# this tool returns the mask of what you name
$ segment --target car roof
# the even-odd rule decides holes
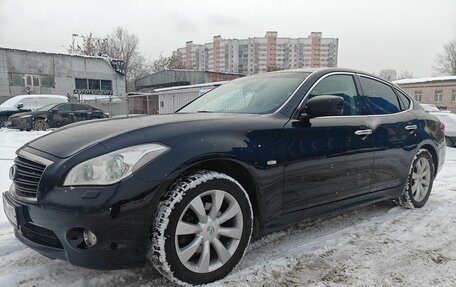
[[[33,97],[43,97],[50,98],[63,99],[61,98],[67,99],[67,97],[65,96],[59,95],[41,94],[29,94],[25,95],[17,95],[12,98],[15,98],[20,99],[24,98]]]
[[[342,68],[299,68],[297,69],[293,69],[283,70],[272,72],[274,73],[278,73],[297,72],[308,73],[319,72],[323,73],[338,72],[343,72],[358,73],[372,76],[378,78],[378,76],[372,75],[363,71],[355,70],[356,69]]]

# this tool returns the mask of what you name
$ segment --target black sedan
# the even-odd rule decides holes
[[[391,199],[405,208],[421,208],[427,201],[431,192],[433,181],[443,164],[445,153],[444,126],[397,86],[363,72],[339,69],[325,69],[314,71],[301,70],[274,72],[236,79],[205,94],[181,109],[177,114],[109,119],[65,127],[31,142],[19,149],[10,176],[13,182],[8,192],[4,193],[4,208],[19,240],[48,257],[66,260],[75,265],[98,269],[119,268],[140,264],[148,259],[160,273],[176,283],[204,284],[222,278],[228,274],[240,260],[252,236],[256,238],[301,220],[326,213]]]
[[[9,117],[9,118],[5,125],[8,129],[9,128],[31,131],[29,130],[45,130],[51,128],[58,128],[68,124],[81,121],[95,119],[99,119],[107,117],[102,110],[96,108],[86,104],[74,103],[61,103],[57,104],[53,104],[47,105],[34,111],[25,112],[21,113],[17,113]]]

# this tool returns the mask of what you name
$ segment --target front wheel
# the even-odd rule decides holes
[[[32,123],[33,130],[38,131],[44,131],[49,128],[49,126],[45,119],[35,119]]]
[[[6,123],[8,119],[8,117],[4,116],[0,116],[0,128],[5,126]]]
[[[434,170],[434,166],[432,156],[428,150],[424,149],[419,149],[412,162],[405,190],[398,200],[399,204],[407,208],[420,208],[425,205],[430,195],[433,183],[435,173]]]
[[[252,231],[252,210],[248,195],[240,184],[234,179],[225,174],[212,171],[200,171],[185,178],[174,185],[160,203],[151,232],[151,240],[148,258],[159,272],[170,280],[177,283],[204,284],[218,280],[228,275],[241,259],[250,240]]]

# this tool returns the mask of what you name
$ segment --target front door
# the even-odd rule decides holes
[[[286,124],[284,133],[288,146],[287,158],[284,170],[284,212],[290,212],[324,204],[370,192],[371,177],[373,166],[373,143],[369,118],[362,115],[361,98],[355,83],[353,74],[346,73],[344,74],[333,74],[323,77],[307,96],[305,100],[321,95],[336,95],[344,98],[344,108],[343,115],[311,118],[293,119]]]

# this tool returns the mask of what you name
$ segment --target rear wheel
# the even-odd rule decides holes
[[[38,118],[40,119],[35,119],[32,123],[33,130],[40,131],[44,131],[49,128],[49,126],[45,119],[44,119]]]
[[[430,195],[432,188],[434,177],[434,166],[431,153],[425,149],[419,149],[412,163],[405,189],[398,201],[401,205],[407,208],[420,208],[425,205]]]
[[[222,278],[229,274],[241,259],[250,240],[252,229],[252,211],[249,199],[245,191],[237,181],[224,174],[211,171],[201,171],[183,179],[174,186],[160,203],[151,234],[151,244],[148,254],[148,258],[159,272],[172,281],[177,283],[206,284]]]

